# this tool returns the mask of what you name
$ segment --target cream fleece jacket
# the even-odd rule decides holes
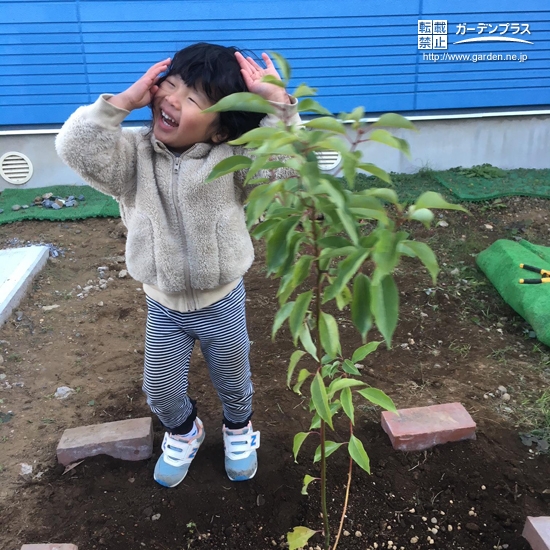
[[[194,289],[214,289],[232,282],[243,276],[252,264],[254,253],[244,216],[242,190],[237,181],[242,181],[243,174],[227,174],[206,185],[205,180],[217,162],[236,154],[243,154],[243,149],[224,144],[217,145],[198,143],[177,158],[149,132],[121,128],[121,124],[129,112],[111,105],[107,100],[112,95],[103,95],[92,105],[81,107],[67,120],[56,139],[56,149],[62,160],[79,174],[93,187],[112,196],[119,202],[122,219],[128,230],[126,249],[127,268],[133,278],[166,293],[178,293]],[[300,124],[295,105],[284,106],[294,116],[292,122]],[[275,175],[278,179],[291,176],[291,170],[279,169]],[[272,114],[263,119],[262,125],[272,125],[278,120]]]

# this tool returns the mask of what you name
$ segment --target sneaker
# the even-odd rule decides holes
[[[223,433],[225,456],[225,467],[227,475],[231,481],[245,481],[253,478],[257,470],[257,455],[256,450],[260,445],[260,431],[254,432],[250,421],[246,427],[236,430],[230,430],[224,424],[223,429]]]
[[[167,487],[174,487],[181,483],[186,476],[190,465],[205,437],[205,433],[202,422],[196,417],[195,424],[199,432],[191,438],[186,438],[180,435],[172,435],[166,431],[161,447],[163,452],[156,464],[154,472],[154,479],[161,485]]]

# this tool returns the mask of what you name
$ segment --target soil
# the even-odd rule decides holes
[[[318,474],[318,464],[311,464],[315,442],[306,442],[296,465],[292,453],[293,434],[307,430],[310,420],[306,398],[286,389],[286,365],[293,348],[288,332],[283,329],[273,343],[270,338],[272,319],[277,309],[276,282],[266,278],[261,244],[257,244],[257,260],[246,277],[255,397],[254,428],[261,430],[260,467],[253,481],[231,484],[224,472],[220,406],[212,390],[202,355],[195,351],[190,384],[208,435],[185,481],[175,489],[163,489],[151,479],[163,432],[156,418],[154,455],[149,461],[127,462],[104,456],[89,458],[66,473],[56,460],[56,446],[65,428],[151,415],[141,390],[146,305],[140,285],[129,277],[122,278],[125,236],[118,219],[90,219],[72,222],[24,222],[0,226],[0,247],[50,242],[59,257],[50,259],[11,318],[1,329],[0,400],[0,549],[17,550],[26,542],[71,542],[81,549],[254,549],[285,548],[285,534],[296,525],[322,530],[318,484],[311,484],[308,495],[301,494],[303,476]],[[424,452],[395,452],[380,425],[380,410],[357,401],[355,434],[363,441],[371,459],[372,475],[355,467],[343,533],[337,548],[355,550],[378,548],[425,549],[528,549],[521,533],[527,516],[548,515],[550,480],[550,456],[524,445],[518,436],[543,422],[537,402],[550,382],[550,351],[529,333],[529,327],[500,297],[475,266],[475,255],[499,238],[524,238],[540,245],[549,242],[548,202],[538,199],[513,198],[467,206],[473,215],[449,212],[436,219],[448,223],[430,230],[411,226],[412,237],[431,244],[443,268],[436,286],[416,262],[405,260],[396,273],[401,296],[400,321],[390,351],[383,346],[363,361],[363,381],[387,392],[399,408],[461,401],[477,422],[477,439],[438,446]],[[333,542],[340,518],[348,467],[347,453],[337,452],[329,458],[329,503]],[[349,355],[360,342],[343,311],[339,314],[344,353]],[[53,397],[58,387],[67,386],[76,391],[63,400]],[[320,533],[310,540],[311,549],[324,546]],[[99,266],[109,267],[108,280],[98,280]],[[510,401],[503,400],[497,387],[505,385]],[[22,463],[32,467],[32,473],[22,474]],[[343,440],[347,432],[340,429],[334,440]],[[368,338],[379,339],[375,330]],[[106,281],[104,290],[95,287]]]

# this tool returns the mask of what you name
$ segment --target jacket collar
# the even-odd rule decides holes
[[[181,155],[182,159],[184,157],[195,159],[203,158],[207,156],[213,146],[212,144],[204,143],[197,143],[183,153]],[[161,153],[167,154],[174,156],[174,154],[167,148],[165,144],[156,139],[153,133],[151,132],[150,138],[153,148],[156,152]]]

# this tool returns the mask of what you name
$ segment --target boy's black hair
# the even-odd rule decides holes
[[[173,57],[167,73],[159,79],[158,86],[170,75],[179,75],[187,86],[202,90],[214,104],[227,95],[239,92],[247,92],[248,90],[240,71],[240,67],[234,55],[238,50],[234,47],[227,47],[219,45],[206,43],[196,43],[177,52]],[[257,127],[264,115],[260,113],[233,111],[219,113],[219,135],[224,137],[222,141],[234,140],[250,130]]]

